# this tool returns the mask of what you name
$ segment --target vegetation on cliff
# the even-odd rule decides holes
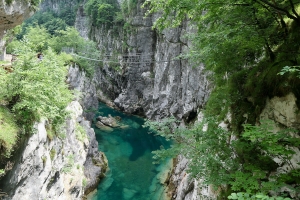
[[[2,176],[8,168],[4,169],[9,164],[8,159],[16,148],[19,138],[26,137],[35,131],[32,124],[42,119],[46,119],[48,123],[47,128],[49,133],[52,137],[59,134],[59,125],[64,121],[67,114],[65,108],[72,99],[73,96],[66,83],[67,70],[70,63],[75,63],[90,76],[93,74],[96,63],[66,53],[72,53],[81,55],[87,53],[95,58],[100,55],[94,42],[83,39],[73,27],[75,20],[76,11],[80,1],[75,1],[73,6],[61,5],[59,12],[55,12],[50,9],[46,9],[38,12],[19,26],[10,31],[8,37],[10,42],[7,47],[7,52],[15,55],[10,67],[0,68],[0,102],[1,106],[0,115],[1,124],[0,145],[1,152],[0,159],[0,176]],[[39,59],[37,55],[43,55]]]
[[[0,147],[1,151],[0,158],[0,162],[4,161],[2,159],[9,157],[18,138],[18,135],[19,129],[14,118],[13,114],[6,108],[2,106],[0,106]],[[0,170],[0,178],[3,173],[5,172]]]
[[[205,108],[205,121],[187,129],[176,129],[174,134],[160,133],[177,141],[171,150],[156,151],[156,157],[163,157],[167,155],[181,153],[191,159],[190,171],[195,177],[202,178],[205,182],[228,191],[239,191],[253,194],[262,193],[269,195],[300,195],[300,189],[300,170],[296,168],[297,164],[291,164],[289,160],[295,153],[295,148],[299,147],[298,130],[292,130],[285,127],[283,131],[275,131],[272,123],[260,121],[259,116],[268,97],[282,96],[292,92],[300,99],[299,80],[296,73],[285,73],[280,71],[284,68],[288,71],[297,71],[299,64],[299,50],[300,46],[299,33],[300,27],[299,2],[293,0],[285,1],[245,0],[235,1],[229,0],[218,2],[211,0],[154,0],[145,2],[144,6],[149,8],[149,13],[159,12],[163,15],[155,22],[155,27],[159,30],[180,25],[183,20],[189,19],[198,31],[189,37],[193,42],[193,46],[188,55],[181,55],[196,63],[204,63],[207,70],[212,72],[211,79],[215,86]],[[151,124],[160,130],[170,130],[171,124]],[[287,164],[292,170],[275,173],[277,169]],[[228,125],[228,130],[220,129],[219,124],[224,118]],[[274,157],[279,157],[282,161],[281,165],[275,162]],[[283,187],[288,188],[289,192],[284,192]],[[205,123],[208,129],[203,131]],[[293,138],[290,133],[294,133]]]
[[[37,10],[39,5],[43,0],[27,0],[24,2],[28,2],[30,5],[32,9],[32,10],[36,11]],[[7,5],[11,5],[13,1],[14,0],[5,0],[5,2]]]
[[[93,26],[99,27],[101,26],[105,26],[109,28],[113,25],[123,25],[127,20],[135,9],[137,5],[137,0],[126,0],[122,1],[121,5],[119,4],[117,0],[88,0],[86,4],[85,5],[85,12],[88,14]]]
[[[9,157],[12,150],[16,147],[17,139],[34,133],[33,124],[43,119],[47,120],[49,125],[55,133],[57,125],[62,123],[66,116],[65,108],[72,99],[73,96],[65,82],[65,78],[67,74],[67,68],[66,64],[70,59],[64,54],[59,55],[49,48],[46,48],[42,42],[46,34],[41,30],[35,29],[34,32],[40,35],[31,35],[16,44],[14,52],[17,56],[16,60],[12,62],[12,67],[7,70],[0,68],[0,99],[1,105],[7,107],[1,110],[6,117],[1,118],[3,124],[7,124],[10,126],[5,128],[3,132],[1,127],[1,153],[0,157],[1,163],[5,165],[7,160],[5,158]],[[37,52],[44,47],[43,55],[42,59],[37,59]],[[9,110],[12,114],[6,114]],[[42,40],[38,40],[39,36]]]

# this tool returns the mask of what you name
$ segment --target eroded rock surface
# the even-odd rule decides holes
[[[4,34],[4,31],[8,30],[16,26],[21,24],[23,21],[34,13],[34,7],[30,2],[25,0],[23,1],[17,0],[13,0],[10,4],[6,3],[6,0],[1,0],[0,3],[0,34]]]
[[[185,37],[186,33],[194,31],[187,21],[180,28],[169,29],[159,33],[151,28],[157,16],[152,16],[144,17],[145,13],[144,9],[140,8],[142,1],[138,1],[136,8],[133,12],[133,16],[128,21],[130,29],[129,33],[124,33],[122,26],[116,31],[101,27],[94,27],[89,23],[88,18],[83,12],[78,12],[77,21],[88,25],[90,30],[78,25],[79,30],[82,36],[86,37],[86,33],[90,32],[91,39],[97,42],[99,48],[109,59],[113,59],[119,61],[118,63],[103,62],[101,66],[97,69],[94,80],[99,91],[101,90],[102,94],[99,98],[105,96],[112,100],[120,109],[126,112],[141,115],[151,119],[160,119],[165,117],[174,116],[188,121],[195,117],[199,108],[206,102],[210,89],[209,83],[206,78],[202,65],[196,66],[183,59],[176,59],[176,57],[185,52],[191,44]]]
[[[0,60],[4,60],[5,54],[5,47],[6,43],[4,39],[3,38],[8,30],[14,28],[15,26],[20,25],[23,21],[34,13],[35,6],[30,3],[31,2],[26,0],[22,1],[18,0],[13,0],[9,3],[8,4],[6,0],[0,0]]]
[[[72,114],[65,124],[57,136],[53,136],[47,129],[47,122],[45,121],[36,124],[37,133],[31,136],[28,140],[23,142],[24,147],[20,155],[16,155],[15,160],[15,164],[13,168],[2,181],[1,189],[9,195],[6,199],[14,200],[27,199],[51,199],[62,200],[73,199],[71,200],[81,199],[84,193],[84,188],[95,184],[95,180],[105,172],[107,165],[103,157],[98,151],[98,144],[95,138],[95,134],[89,123],[81,117],[82,112],[82,108],[77,101],[73,101],[67,108]],[[95,172],[92,176],[88,175],[87,170],[91,170]],[[97,178],[95,175],[100,175]]]

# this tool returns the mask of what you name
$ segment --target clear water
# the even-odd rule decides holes
[[[95,128],[96,136],[99,143],[99,150],[103,151],[107,157],[109,164],[109,170],[105,177],[99,184],[97,192],[91,200],[162,200],[166,199],[164,188],[162,184],[165,180],[170,166],[170,161],[159,165],[152,164],[153,160],[151,151],[159,149],[162,146],[168,148],[170,144],[164,138],[150,134],[148,128],[144,128],[142,127],[144,120],[135,116],[125,114],[101,104],[99,107],[98,115],[105,116],[111,115],[112,116],[120,116],[123,127],[121,128],[108,129],[102,130]]]

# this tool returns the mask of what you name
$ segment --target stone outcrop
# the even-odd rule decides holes
[[[169,178],[168,182],[168,186],[170,193],[171,199],[178,200],[202,200],[217,199],[217,197],[218,193],[213,190],[212,186],[202,184],[201,180],[190,179],[190,175],[187,173],[189,161],[184,157],[180,154],[175,160],[173,169],[172,174]]]
[[[8,1],[4,0],[0,0],[0,34],[3,34],[5,31],[10,29],[16,26],[21,24],[23,21],[34,13],[34,5],[33,5],[28,1],[12,0],[11,3],[5,3]]]
[[[77,101],[73,101],[67,108],[71,113],[65,125],[61,127],[59,135],[55,136],[47,129],[47,121],[36,123],[35,127],[37,132],[31,136],[28,140],[23,142],[24,149],[20,149],[20,154],[15,156],[14,167],[6,176],[2,183],[1,187],[8,195],[7,199],[13,200],[26,199],[73,199],[71,200],[81,199],[87,186],[98,184],[96,175],[102,176],[107,166],[104,160],[103,155],[98,152],[98,145],[95,139],[95,134],[88,121],[84,120],[81,116],[82,112],[82,108]],[[91,175],[91,171],[97,172]]]
[[[30,1],[27,1],[13,0],[9,3],[8,4],[9,1],[4,0],[0,0],[0,60],[3,60],[5,56],[5,41],[3,38],[7,31],[8,30],[13,28],[18,25],[20,25],[23,21],[34,13],[35,6],[30,3]]]
[[[260,115],[260,120],[272,120],[275,124],[275,130],[282,130],[283,127],[293,128],[294,129],[299,130],[300,126],[300,117],[299,110],[296,103],[297,99],[293,93],[289,93],[288,95],[281,97],[274,97],[271,99],[267,99],[265,107]],[[282,160],[278,158],[274,158],[274,161],[280,165],[278,169],[279,172],[287,172],[293,169],[300,169],[300,152],[299,148],[293,148],[294,154],[288,164],[282,166]],[[300,138],[299,134],[292,137]]]
[[[120,126],[118,123],[118,122],[117,118],[112,117],[110,114],[108,117],[106,117],[98,116],[97,119],[99,121],[103,124],[110,127],[115,128]]]
[[[291,93],[283,97],[275,97],[271,99],[267,99],[266,105],[260,116],[260,120],[266,119],[270,119],[283,125],[286,127],[290,127],[299,129],[300,127],[300,115],[298,111],[298,108],[296,103],[297,99],[294,94]]]

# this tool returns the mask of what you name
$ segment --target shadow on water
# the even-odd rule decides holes
[[[138,117],[122,113],[103,104],[100,104],[99,109],[98,116],[108,116],[109,114],[114,117],[119,115],[121,118],[121,128],[117,128],[105,130],[101,130],[94,127],[96,133],[96,137],[99,143],[99,149],[105,153],[108,159],[110,169],[99,185],[96,195],[91,199],[96,200],[163,200],[164,189],[163,184],[167,175],[170,165],[170,161],[159,165],[152,164],[152,151],[159,149],[163,146],[167,149],[170,145],[170,143],[160,136],[155,136],[149,132],[148,128],[142,127],[144,120]]]

